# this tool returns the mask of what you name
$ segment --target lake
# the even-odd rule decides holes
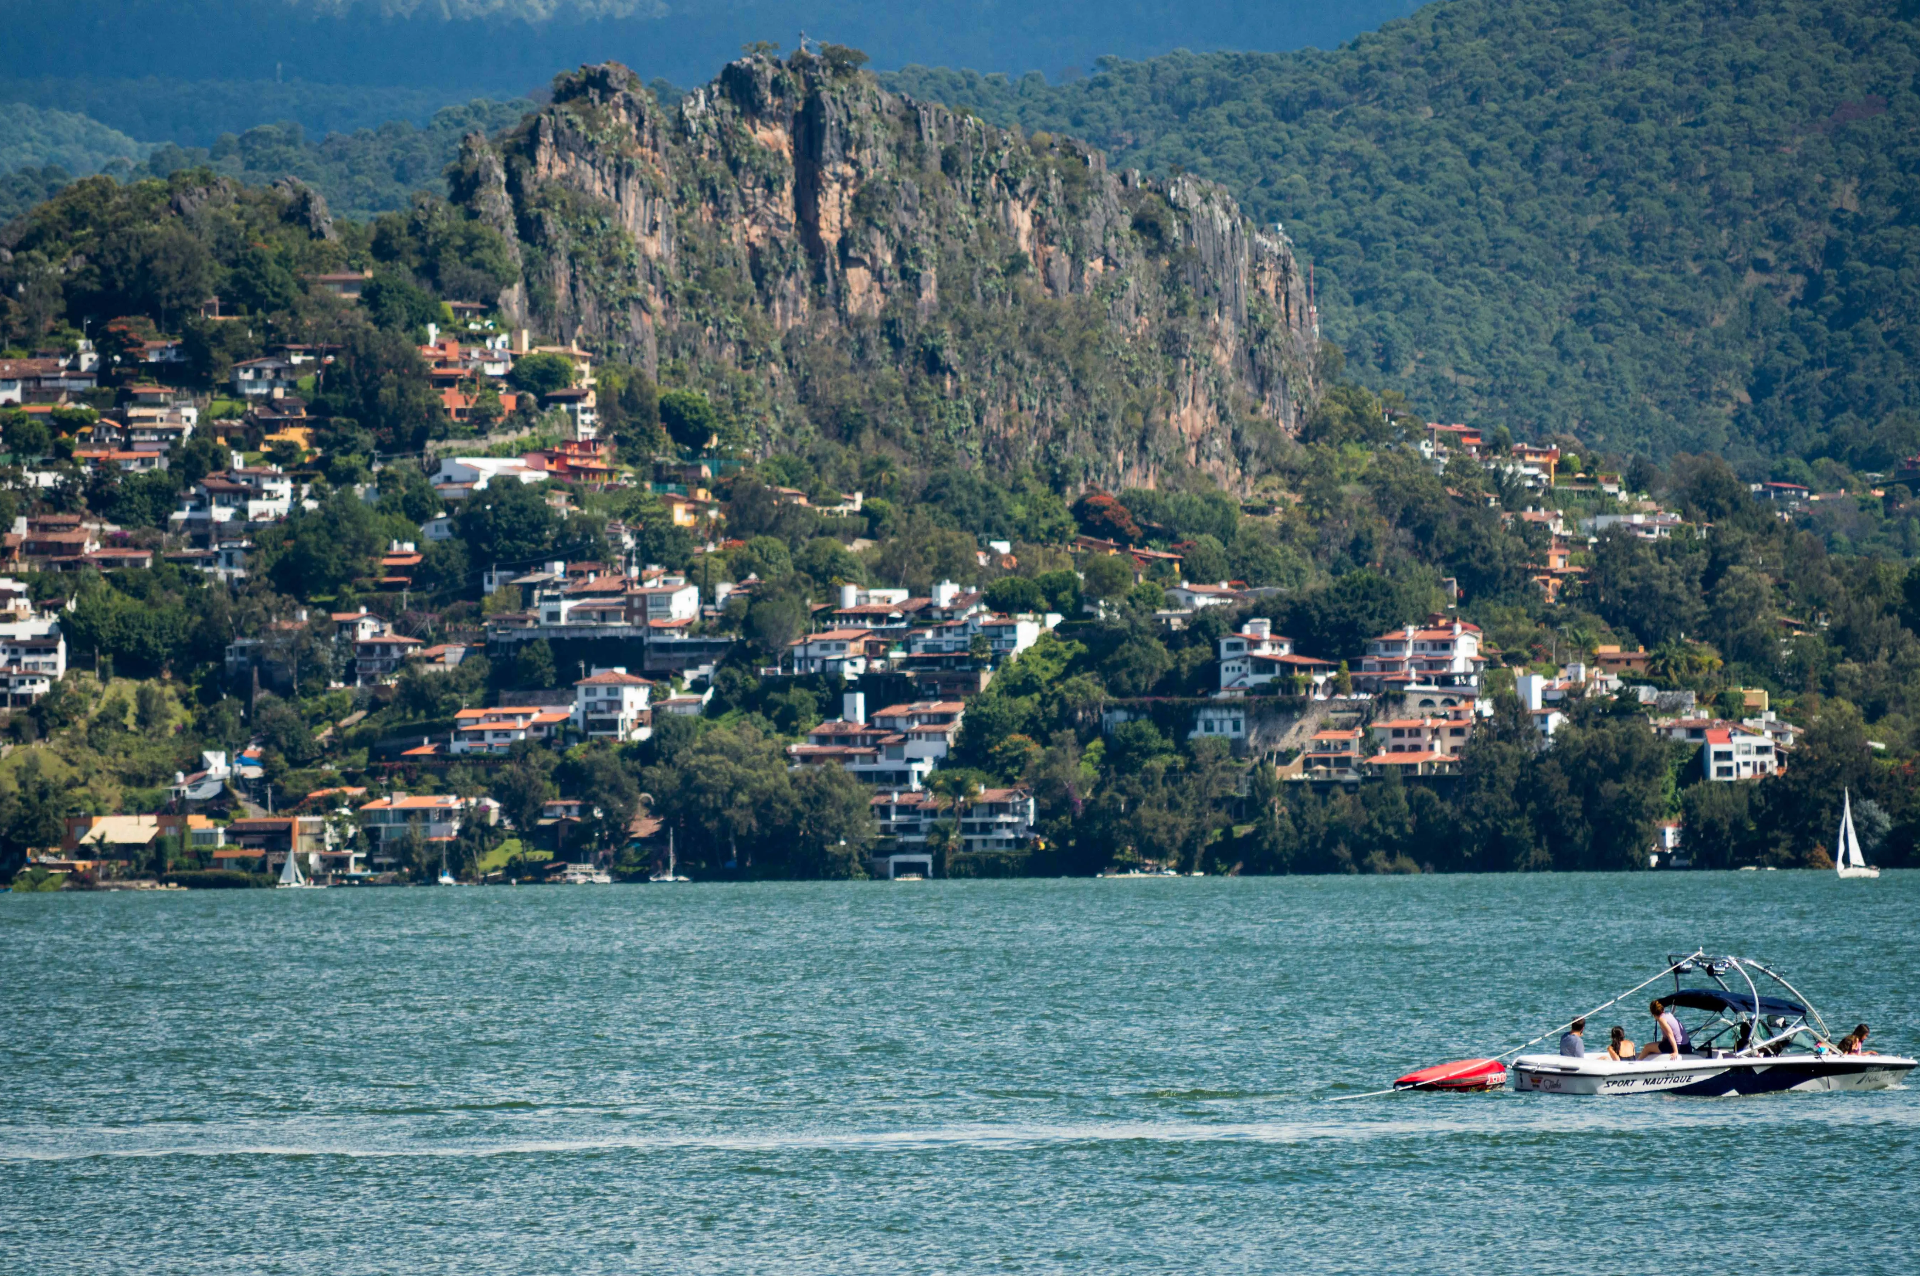
[[[1695,945],[1770,961],[1819,1004],[1837,1032],[1870,1020],[1880,1049],[1913,1053],[1920,871],[1843,884],[1828,873],[1771,873],[714,885],[0,896],[0,1056],[9,1085],[0,1123],[0,1270],[25,1273],[700,1272],[1699,1271],[1749,1265],[1799,1272],[1909,1271],[1918,1224],[1920,1089],[1727,1100],[1404,1095],[1329,1104],[1430,1062],[1503,1051],[1640,982]],[[1589,1026],[1590,1049],[1616,1021],[1646,1039],[1646,993]]]

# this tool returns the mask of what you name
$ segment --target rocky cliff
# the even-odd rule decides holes
[[[629,359],[663,380],[704,386],[751,442],[762,447],[815,434],[933,461],[1039,466],[1062,480],[1147,485],[1184,463],[1237,485],[1284,433],[1294,431],[1317,392],[1304,284],[1285,237],[1255,230],[1220,186],[1184,176],[1163,184],[1107,170],[1102,155],[1070,139],[998,130],[969,115],[887,93],[859,69],[800,52],[789,59],[747,56],[669,112],[622,65],[589,66],[556,82],[553,104],[501,138],[469,137],[450,176],[454,197],[502,232],[520,258],[521,278],[501,299],[519,322]]]

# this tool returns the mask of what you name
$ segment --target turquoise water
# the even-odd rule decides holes
[[[1505,1049],[1655,973],[1667,953],[1700,945],[1774,961],[1839,1024],[1871,1020],[1881,1049],[1913,1052],[1920,872],[1852,884],[1811,873],[1446,878],[1051,881],[0,896],[0,1057],[9,1085],[0,1116],[0,1270],[8,1272],[1203,1272],[1912,1270],[1920,1090],[1722,1100],[1406,1095],[1330,1104],[1423,1064]],[[1644,995],[1596,1020],[1644,1034]]]

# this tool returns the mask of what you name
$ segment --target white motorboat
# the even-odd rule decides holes
[[[1509,1087],[1527,1093],[1607,1095],[1658,1093],[1719,1097],[1790,1091],[1843,1091],[1883,1089],[1899,1083],[1920,1061],[1907,1056],[1839,1052],[1816,1008],[1781,976],[1762,963],[1746,958],[1697,956],[1672,961],[1675,989],[1659,998],[1679,1018],[1683,1011],[1704,1015],[1694,1027],[1681,1019],[1688,1040],[1680,1053],[1617,1061],[1606,1056],[1520,1055],[1509,1069]],[[1785,992],[1785,996],[1760,994],[1756,976]]]
[[[1878,878],[1879,869],[1868,865],[1865,860],[1851,819],[1850,792],[1844,792],[1843,797],[1843,813],[1836,840],[1835,869],[1839,878]]]
[[[558,884],[569,885],[592,884],[612,884],[612,878],[609,872],[584,864],[570,864],[555,880]]]

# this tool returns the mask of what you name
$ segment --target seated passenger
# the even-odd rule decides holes
[[[1636,1046],[1632,1040],[1627,1038],[1623,1027],[1615,1024],[1610,1030],[1610,1042],[1607,1053],[1610,1060],[1629,1060],[1633,1058]]]
[[[1872,1054],[1877,1052],[1865,1049],[1865,1043],[1870,1031],[1868,1024],[1862,1023],[1838,1042],[1838,1051],[1842,1054]]]
[[[1655,1039],[1640,1049],[1638,1058],[1647,1058],[1662,1054],[1676,1058],[1691,1048],[1687,1031],[1674,1014],[1658,999],[1650,1003],[1650,1014],[1655,1022]]]

